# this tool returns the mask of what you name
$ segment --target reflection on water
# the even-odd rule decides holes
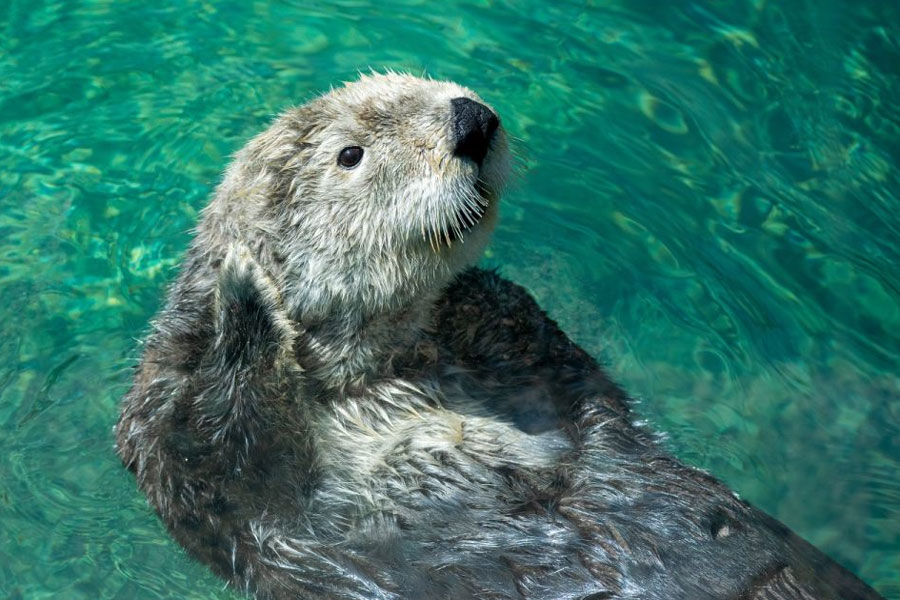
[[[604,360],[680,457],[708,469],[844,563],[889,597],[900,596],[900,189],[896,167],[900,155],[900,7],[890,2],[644,2],[633,0],[577,2],[256,2],[185,3],[157,7],[104,1],[40,3],[8,0],[0,15],[0,406],[0,588],[12,598],[233,598],[206,570],[188,561],[159,525],[112,452],[111,430],[143,330],[158,305],[198,213],[231,153],[278,111],[370,66],[425,72],[472,86],[497,107],[520,149],[523,176],[507,197],[500,227],[486,261],[530,288],[573,337]]]

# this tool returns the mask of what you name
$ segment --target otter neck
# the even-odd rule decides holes
[[[297,320],[301,332],[295,345],[295,352],[298,363],[308,375],[327,388],[336,389],[360,388],[373,381],[383,379],[394,374],[396,364],[406,362],[403,357],[409,355],[424,337],[436,299],[436,294],[430,294],[393,311],[375,314],[352,310],[334,311],[325,316],[314,318],[299,316]]]

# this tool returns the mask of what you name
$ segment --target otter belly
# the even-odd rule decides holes
[[[341,399],[319,428],[323,433],[318,443],[319,460],[329,474],[321,483],[327,494],[345,494],[349,502],[381,509],[410,507],[416,509],[437,502],[448,505],[463,501],[471,504],[484,494],[504,489],[513,473],[526,473],[535,486],[548,485],[573,448],[571,441],[563,431],[556,429],[534,434],[525,433],[515,422],[477,413],[479,403],[455,400],[456,407],[467,405],[473,407],[469,414],[445,407],[446,397],[437,403],[434,397],[416,397],[413,385],[393,386],[403,392],[395,396],[395,404],[386,403],[383,398]],[[508,496],[505,500],[514,506],[518,500]]]
[[[372,406],[365,401],[339,406],[323,428],[330,435],[316,446],[329,455],[320,457],[329,474],[316,493],[318,507],[347,526],[346,535],[339,543],[352,545],[357,552],[379,557],[381,569],[397,581],[403,597],[441,598],[514,597],[579,598],[608,589],[597,581],[579,557],[587,550],[581,531],[553,509],[573,447],[570,438],[560,429],[530,435],[511,421],[457,412],[423,399],[417,403],[404,396],[398,407]],[[471,405],[465,399],[455,398],[456,406]]]
[[[440,398],[412,393],[413,385],[394,386],[390,402],[384,395],[334,403],[320,427],[328,435],[316,441],[325,477],[320,481],[312,511],[331,523],[335,546],[375,559],[375,569],[389,576],[402,597],[470,598],[474,597],[570,599],[601,598],[684,599],[833,597],[826,579],[816,584],[817,570],[832,563],[778,523],[743,502],[718,481],[665,455],[612,412],[577,434],[559,427],[531,434],[513,418],[486,414],[484,393],[471,397],[472,386],[455,386]],[[815,580],[799,587],[797,577]]]

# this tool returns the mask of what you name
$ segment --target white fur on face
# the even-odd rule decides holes
[[[281,287],[289,312],[315,319],[342,311],[381,314],[405,306],[449,281],[452,276],[481,255],[495,223],[498,199],[510,166],[505,133],[499,128],[480,170],[472,160],[453,156],[452,99],[462,96],[481,101],[475,93],[455,84],[396,74],[366,76],[286,113],[238,154],[208,212],[228,213],[226,219],[248,239],[263,238],[262,245],[278,264],[268,265]],[[351,145],[363,148],[363,159],[351,169],[338,165],[338,154]],[[479,204],[485,213],[473,227],[466,216]]]

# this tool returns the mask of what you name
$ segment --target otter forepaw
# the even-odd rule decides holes
[[[249,366],[260,361],[291,353],[296,333],[291,321],[283,309],[281,296],[275,284],[244,247],[232,247],[221,265],[215,296],[216,349],[225,353],[222,357],[226,364],[234,366]]]

